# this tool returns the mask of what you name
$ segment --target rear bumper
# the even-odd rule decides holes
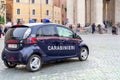
[[[25,64],[27,63],[26,57],[22,54],[25,54],[20,52],[22,51],[10,51],[6,49],[4,49],[2,53],[2,59],[3,61],[7,61],[16,63]]]

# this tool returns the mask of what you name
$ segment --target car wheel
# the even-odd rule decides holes
[[[9,68],[14,68],[18,65],[12,62],[4,61],[5,66]]]
[[[28,70],[32,72],[37,71],[41,68],[41,57],[37,55],[32,55],[29,59],[26,67],[27,67]]]
[[[89,53],[88,49],[85,47],[81,47],[79,55],[79,60],[82,61],[86,61],[88,57]]]

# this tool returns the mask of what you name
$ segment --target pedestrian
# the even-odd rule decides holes
[[[92,25],[92,34],[94,34],[96,26],[94,22]]]
[[[100,24],[96,27],[98,27],[98,30],[99,34],[103,34],[103,29],[101,25]]]
[[[9,29],[10,28],[15,24],[10,21],[6,23],[3,31],[5,35],[6,33]]]
[[[81,27],[80,23],[76,25],[78,26],[77,27],[76,32],[80,32],[80,27]]]
[[[0,23],[0,39],[1,37],[2,31],[2,27]]]
[[[4,37],[5,33],[4,35],[4,30],[3,25],[1,29],[2,30],[2,34]]]
[[[77,28],[81,28],[79,27],[81,26],[79,22],[77,25]]]
[[[103,23],[105,27],[104,30],[107,34],[108,23],[109,22],[104,20]]]
[[[5,35],[8,30],[8,27],[5,27],[4,29],[4,33]]]
[[[73,28],[72,24],[70,24],[69,27],[71,30]]]
[[[22,24],[20,20],[18,20],[17,23],[17,25],[21,25]]]
[[[115,26],[112,26],[112,34],[114,35],[118,35],[118,30],[117,25],[113,25]]]

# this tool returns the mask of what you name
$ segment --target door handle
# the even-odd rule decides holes
[[[64,44],[65,40],[61,40],[60,44],[62,44],[60,45]]]
[[[65,42],[65,40],[61,40],[61,42]]]
[[[40,40],[40,42],[44,42],[44,40]]]

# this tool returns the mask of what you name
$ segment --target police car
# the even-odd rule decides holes
[[[17,25],[10,28],[6,34],[5,39],[5,44],[4,48],[2,52],[2,60],[3,60],[6,67],[10,68],[14,68],[19,64],[24,64],[28,70],[34,72],[34,71],[38,71],[41,68],[42,64],[52,61],[62,60],[68,58],[79,57],[77,58],[81,61],[85,61],[88,57],[89,53],[89,49],[87,45],[84,43],[80,36],[79,36],[70,29],[62,25],[51,23],[28,23],[30,24],[21,25]]]

